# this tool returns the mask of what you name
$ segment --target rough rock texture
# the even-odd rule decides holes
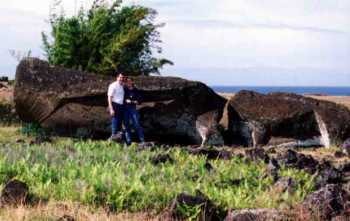
[[[17,205],[25,203],[29,190],[27,184],[17,180],[11,180],[6,184],[1,193],[0,200],[0,204],[1,206],[8,205]]]
[[[212,220],[222,220],[220,212],[221,213],[215,205],[204,195],[200,192],[198,190],[195,196],[194,196],[183,193],[179,194],[172,202],[169,209],[170,214],[169,215],[177,220],[181,220],[188,217],[185,217],[186,214],[183,214],[183,208],[196,208],[200,209],[200,213],[197,220],[203,220],[201,221]]]
[[[317,170],[319,166],[319,162],[312,157],[313,156],[302,154],[290,149],[289,149],[278,154],[276,160],[281,164],[291,168],[302,169],[311,174],[314,174]]]
[[[229,211],[227,216],[224,221],[282,221],[286,220],[282,213],[274,209],[243,209],[245,210]]]
[[[268,163],[270,159],[268,155],[264,149],[258,148],[252,148],[254,149],[245,150],[245,154],[246,158],[255,162],[265,161],[263,162]]]
[[[350,155],[350,138],[349,138],[347,139],[346,139],[344,143],[343,143],[341,147],[342,147],[344,153],[348,155],[349,157]]]
[[[350,111],[344,106],[330,102],[317,100],[294,94],[284,93],[272,93],[265,95],[250,91],[241,91],[230,99],[227,112],[229,120],[228,127],[229,134],[231,134],[231,142],[237,142],[246,146],[257,146],[266,145],[269,141],[271,137],[279,137],[292,138],[302,142],[297,142],[295,145],[305,146],[310,145],[321,145],[327,147],[331,145],[341,145],[350,135]]]
[[[16,110],[22,120],[26,122],[39,122],[43,127],[52,129],[60,134],[71,135],[82,129],[93,136],[108,135],[110,131],[110,118],[106,110],[107,100],[106,96],[108,85],[114,81],[113,77],[100,76],[63,68],[50,66],[47,62],[33,58],[29,58],[22,61],[17,67],[15,91],[14,91]],[[139,106],[141,124],[144,128],[146,137],[152,140],[172,141],[178,143],[201,144],[203,140],[207,143],[223,144],[223,139],[217,128],[226,100],[215,93],[205,85],[199,82],[189,81],[183,79],[170,77],[134,77],[135,85],[140,89],[143,99],[143,104]]]
[[[317,191],[312,193],[308,196],[306,198],[303,203],[303,213],[310,212],[310,217],[314,220],[330,220],[337,216],[348,216],[349,204],[349,195],[342,189],[340,185],[330,184]]]

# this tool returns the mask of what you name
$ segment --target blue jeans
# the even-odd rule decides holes
[[[112,102],[112,106],[115,113],[113,117],[112,118],[112,136],[117,134],[120,129],[121,129],[121,125],[124,113],[124,106],[120,104]]]
[[[135,129],[138,135],[140,142],[144,142],[144,133],[139,121],[139,115],[137,111],[135,106],[131,105],[125,105],[124,108],[124,124],[126,132],[126,140],[129,145],[131,142],[131,132],[129,124],[131,119],[133,126]]]

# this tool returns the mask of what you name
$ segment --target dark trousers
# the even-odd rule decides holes
[[[138,135],[139,139],[140,142],[144,142],[144,134],[143,129],[140,124],[139,119],[139,115],[136,109],[135,105],[125,105],[124,108],[124,124],[126,132],[126,139],[127,143],[131,143],[131,133],[130,126],[129,124],[131,119],[132,124],[136,131]]]
[[[124,115],[124,105],[112,102],[112,106],[115,113],[113,117],[112,118],[112,135],[115,135],[121,130],[121,126]]]

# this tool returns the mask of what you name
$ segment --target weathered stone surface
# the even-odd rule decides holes
[[[277,137],[292,138],[302,142],[297,142],[293,145],[302,146],[310,145],[314,146],[321,145],[327,147],[331,145],[341,145],[350,135],[350,112],[346,107],[331,102],[318,100],[294,94],[284,93],[273,93],[265,95],[250,91],[241,91],[230,100],[227,109],[229,121],[228,126],[228,130],[232,137],[232,141],[247,146],[257,146],[266,145],[272,136]]]
[[[342,189],[340,185],[330,184],[317,191],[312,193],[308,196],[306,198],[303,203],[303,213],[310,213],[310,217],[314,220],[330,220],[337,216],[343,215],[347,215],[347,211],[349,208],[349,195]]]
[[[245,209],[241,210],[229,211],[226,218],[225,217],[225,221],[282,221],[286,220],[282,213],[274,209]]]
[[[346,139],[344,143],[343,143],[341,147],[342,147],[344,153],[348,155],[349,157],[350,155],[350,138],[349,138],[347,139]]]
[[[152,164],[157,165],[163,163],[170,162],[168,163],[173,163],[174,161],[174,159],[168,154],[161,154],[154,156],[151,160]]]
[[[106,95],[108,86],[113,81],[115,77],[100,76],[63,68],[50,66],[47,62],[33,58],[29,58],[22,61],[17,67],[14,97],[17,112],[22,120],[26,122],[39,122],[43,127],[52,129],[59,134],[73,135],[81,128],[88,130],[92,136],[98,136],[102,134],[108,138],[110,131],[110,117],[106,110],[107,104],[107,99]],[[200,144],[205,143],[224,144],[217,125],[222,115],[226,100],[201,83],[172,77],[134,77],[133,79],[143,98],[143,104],[138,107],[140,114],[140,120],[145,132],[146,138],[157,141],[191,144]]]
[[[302,154],[290,149],[287,150],[282,152],[278,154],[276,159],[279,163],[288,167],[299,169],[302,169],[311,174],[315,173],[317,170],[319,166],[319,162],[312,157],[313,156]]]
[[[315,182],[316,189],[324,186],[328,184],[339,184],[343,182],[342,171],[339,170],[333,166],[328,162],[324,162],[318,166],[318,173]]]
[[[18,180],[11,180],[6,184],[1,193],[0,200],[0,204],[1,206],[8,205],[17,205],[25,203],[27,195],[28,195],[29,191],[28,185]]]
[[[203,194],[201,192],[197,191],[196,195],[194,196],[183,193],[179,194],[172,202],[169,211],[171,217],[176,219],[177,220],[184,219],[186,214],[183,214],[181,208],[196,208],[196,207],[201,210],[200,211],[199,216],[197,220],[205,221],[208,220],[222,220],[220,212],[216,206]]]
[[[251,160],[255,162],[264,161],[266,163],[268,163],[270,159],[268,155],[264,149],[258,148],[252,148],[254,149],[245,150],[245,156],[250,160]]]
[[[74,217],[73,217],[69,215],[65,215],[57,219],[57,221],[75,221]]]

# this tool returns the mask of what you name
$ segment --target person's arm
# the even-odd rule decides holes
[[[110,86],[109,85],[107,97],[108,97],[108,108],[111,116],[114,116],[115,114],[113,107],[112,102],[113,88]]]

